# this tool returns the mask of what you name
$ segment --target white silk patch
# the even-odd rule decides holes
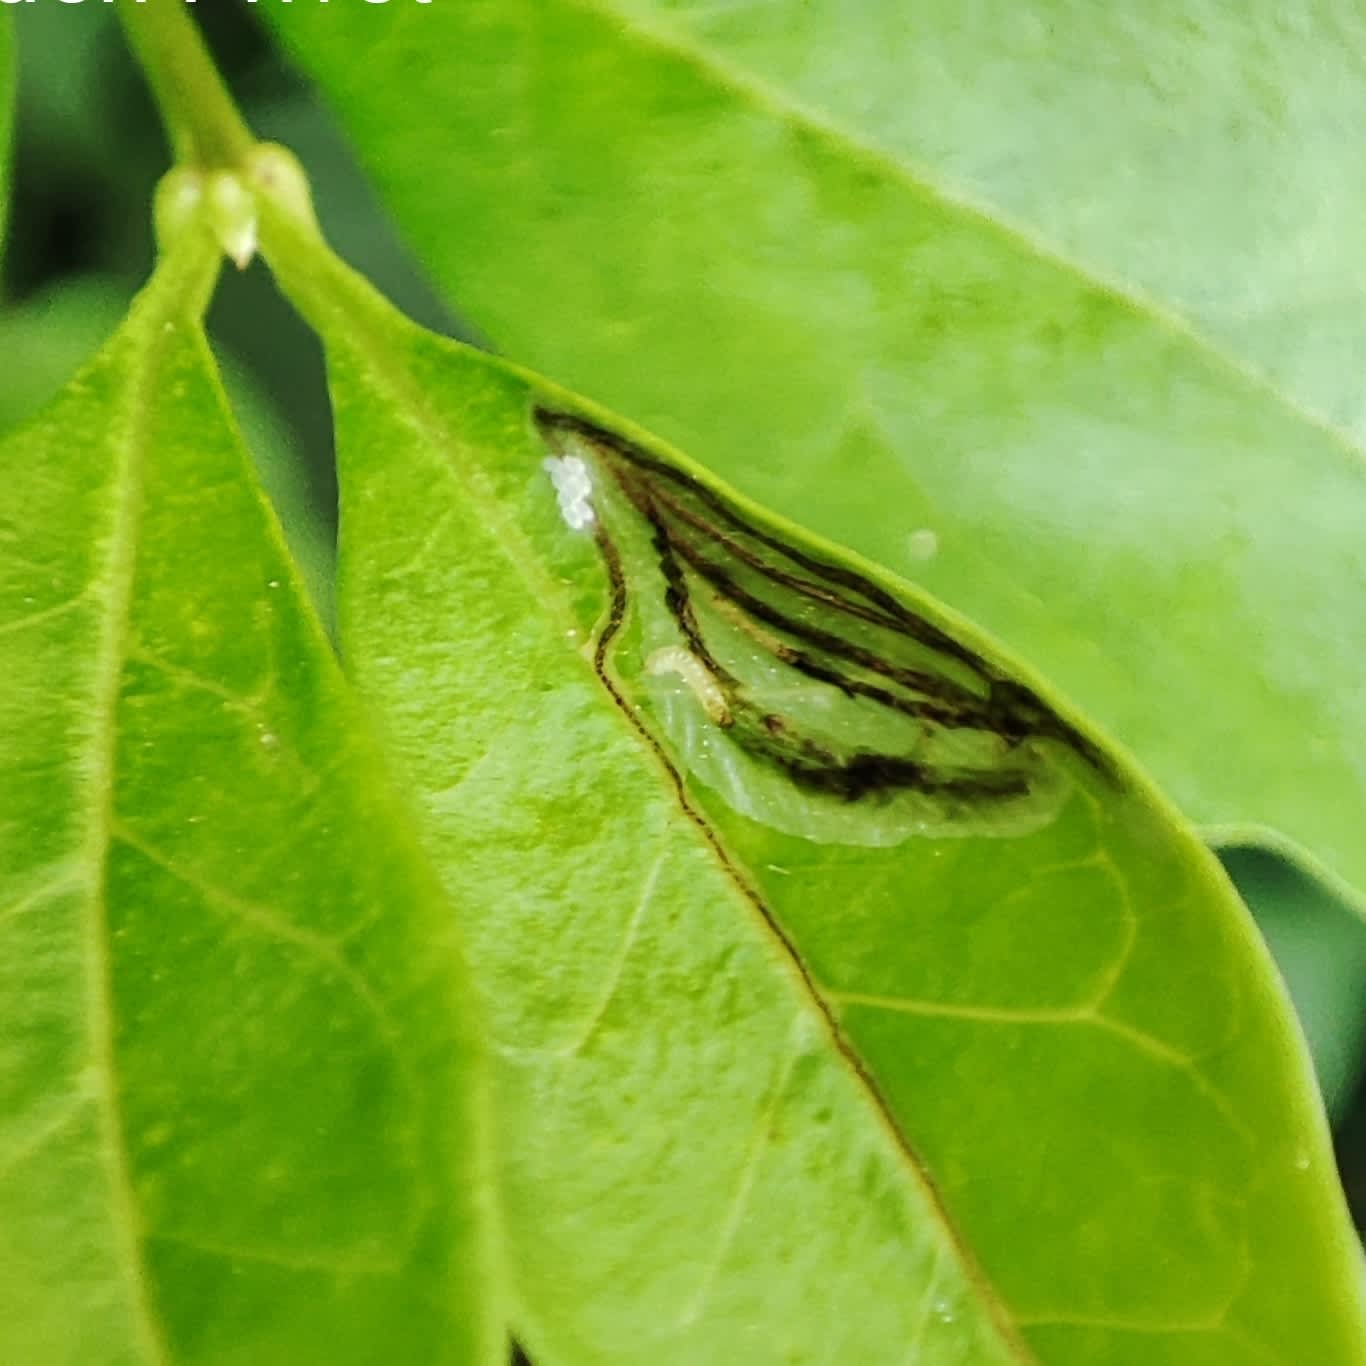
[[[543,462],[543,466],[549,474],[556,491],[560,512],[567,525],[574,530],[585,530],[594,524],[595,516],[591,503],[592,483],[587,464],[579,456],[570,455],[562,457],[548,457]]]

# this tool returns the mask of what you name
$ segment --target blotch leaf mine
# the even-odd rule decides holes
[[[593,527],[613,593],[607,621],[599,630],[594,659],[603,684],[628,712],[622,675],[636,676],[674,760],[746,817],[816,842],[891,846],[914,836],[1021,833],[1054,817],[1069,787],[1063,752],[1104,771],[1095,747],[1032,693],[913,606],[846,564],[776,535],[747,517],[736,502],[679,467],[581,416],[540,406],[533,416],[544,438],[576,476],[571,528]]]

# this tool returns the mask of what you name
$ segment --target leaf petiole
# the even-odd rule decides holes
[[[218,169],[242,166],[256,142],[213,62],[198,29],[179,0],[154,0],[154,4],[124,5],[117,7],[128,42],[147,78],[178,164],[205,169]]]

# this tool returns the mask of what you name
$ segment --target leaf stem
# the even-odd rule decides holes
[[[182,0],[153,0],[146,4],[120,4],[117,8],[129,43],[151,86],[177,163],[204,169],[240,166],[254,145],[252,134],[236,106]]]
[[[374,326],[379,330],[393,310],[373,286],[343,261],[330,247],[311,218],[303,216],[283,195],[266,193],[260,196],[262,252],[283,293],[307,324],[323,338],[336,327]]]

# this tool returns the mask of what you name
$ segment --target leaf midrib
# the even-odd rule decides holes
[[[1070,275],[1090,289],[1105,294],[1147,324],[1185,342],[1256,393],[1272,401],[1294,419],[1322,433],[1345,454],[1366,464],[1366,440],[1302,401],[1247,358],[1229,349],[1196,323],[1137,284],[1111,275],[1041,236],[1021,221],[931,171],[928,167],[870,141],[827,114],[680,31],[647,23],[637,15],[628,16],[602,0],[560,0],[561,4],[609,21],[623,37],[630,35],[658,51],[691,62],[717,84],[729,89],[755,108],[847,148],[851,156],[890,179],[976,220],[1014,247]]]
[[[87,1007],[92,1059],[102,1082],[98,1089],[100,1144],[113,1210],[112,1227],[127,1278],[131,1310],[144,1359],[159,1366],[170,1366],[172,1358],[154,1311],[143,1251],[146,1240],[134,1190],[125,1137],[115,1055],[107,864],[113,839],[120,683],[131,634],[133,596],[152,411],[157,395],[155,376],[172,336],[171,308],[150,308],[140,322],[154,337],[141,351],[128,392],[125,433],[119,442],[120,462],[113,484],[116,501],[107,570],[104,637],[96,666],[96,720],[90,781],[92,817],[86,855],[94,884],[88,899]],[[168,290],[176,282],[163,280],[160,288]]]
[[[923,1167],[910,1140],[851,1043],[844,1041],[830,1008],[816,988],[803,957],[769,916],[760,910],[757,917],[799,989],[811,999],[811,1007],[837,1031],[830,1050],[867,1099],[875,1121],[887,1125],[893,1150],[941,1224],[943,1236],[954,1248],[966,1278],[984,1302],[983,1311],[991,1318],[999,1345],[1022,1366],[1040,1366],[1016,1324],[1015,1317],[948,1210],[928,1170]],[[371,344],[366,327],[348,328],[357,290],[373,293],[338,262],[326,264],[343,282],[325,308],[310,309],[318,282],[308,277],[305,269],[287,269],[289,283],[309,286],[295,295],[302,311],[332,335],[347,330],[347,344],[374,377],[388,389],[397,410],[433,451],[458,452],[458,436],[429,404],[426,394],[394,358],[393,348]],[[562,622],[574,623],[567,589],[548,572],[536,573],[541,557],[523,533],[512,522],[478,470],[467,464],[457,469],[454,456],[443,465],[479,505],[484,521],[527,589],[551,613],[557,608]],[[551,398],[574,403],[573,395],[557,393],[554,386],[520,369],[481,355],[481,362],[508,371]],[[749,891],[736,880],[718,846],[714,847],[723,872],[741,900],[751,900]],[[421,329],[394,312],[388,323],[420,337]],[[476,352],[460,343],[448,341],[450,347]],[[364,299],[373,310],[378,297]]]

